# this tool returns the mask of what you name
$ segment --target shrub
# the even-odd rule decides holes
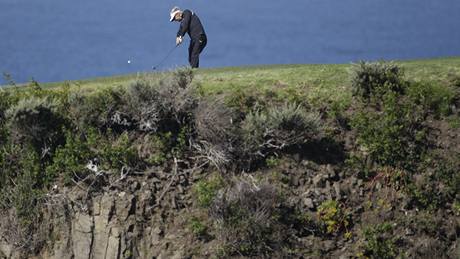
[[[41,230],[43,223],[42,210],[44,198],[43,186],[48,184],[44,178],[40,164],[39,157],[35,152],[33,148],[23,148],[14,145],[8,146],[0,154],[5,158],[3,166],[0,163],[0,216],[2,220],[0,224],[0,235],[9,242],[14,250],[21,253],[30,254],[36,254],[44,243],[45,235]]]
[[[172,119],[181,126],[183,126],[191,123],[193,111],[196,107],[198,102],[196,95],[196,89],[190,85],[193,78],[193,71],[190,69],[179,69],[170,77],[160,82],[158,86],[158,90],[162,106],[169,116],[165,119]],[[167,131],[174,131],[174,128],[168,128]]]
[[[317,214],[320,222],[326,227],[326,233],[329,234],[339,233],[345,230],[348,235],[348,228],[351,222],[350,215],[348,215],[344,207],[334,200],[329,200],[322,203],[318,208]]]
[[[23,150],[17,145],[9,143],[0,147],[0,189],[5,187],[11,184],[11,179],[15,179],[18,174],[21,170],[20,164],[22,157]],[[0,194],[1,196],[1,191]]]
[[[197,201],[198,205],[204,208],[208,208],[212,203],[217,194],[217,193],[223,186],[223,179],[218,175],[208,180],[202,180],[197,183],[194,188],[195,194],[196,192]]]
[[[27,228],[33,224],[37,215],[37,205],[41,196],[41,188],[48,183],[41,171],[39,158],[32,148],[21,148],[15,145],[9,145],[0,154],[2,158],[0,158],[1,163],[0,186],[0,209],[6,211],[13,207],[21,225],[21,226]]]
[[[373,258],[377,258],[388,259],[395,258],[398,254],[397,245],[396,247],[397,238],[393,237],[393,229],[390,223],[385,223],[371,227],[364,230],[364,237],[365,241],[364,248],[364,255]]]
[[[242,89],[238,88],[233,91],[231,95],[227,95],[225,98],[225,103],[227,103],[229,107],[241,113],[241,115],[247,114],[261,107],[265,107],[267,106],[261,95],[247,89]]]
[[[460,87],[460,75],[456,74],[453,74],[449,76],[449,81],[450,85],[452,85],[454,87]]]
[[[131,143],[127,131],[119,135],[115,135],[108,131],[106,136],[100,134],[94,129],[89,128],[86,135],[80,135],[75,133],[67,132],[65,145],[58,148],[53,159],[53,163],[46,168],[47,174],[51,177],[63,176],[65,184],[70,184],[74,181],[79,181],[85,178],[91,172],[87,166],[90,161],[96,164],[99,170],[111,171],[116,170],[122,170],[123,167],[136,168],[142,165],[135,148]]]
[[[222,141],[231,142],[235,137],[235,128],[236,118],[234,111],[231,109],[227,108],[222,99],[216,99],[214,100],[201,100],[194,112],[195,124],[195,130],[198,138],[213,144],[222,143]]]
[[[424,116],[420,114],[419,110],[410,102],[403,102],[395,92],[388,92],[382,96],[382,105],[381,110],[376,110],[366,107],[360,107],[360,109],[352,118],[351,125],[357,134],[357,142],[363,154],[363,158],[368,158],[372,161],[380,165],[398,167],[413,171],[417,162],[425,151],[427,146],[427,129],[423,124]]]
[[[272,157],[268,157],[265,161],[266,165],[270,168],[273,168],[279,165],[280,163],[280,159],[274,156],[270,156]]]
[[[194,142],[192,146],[195,154],[193,157],[197,162],[205,164],[210,164],[215,167],[221,172],[229,166],[234,159],[232,152],[232,147],[226,143],[218,144],[207,143],[206,141]]]
[[[460,201],[456,201],[452,204],[451,208],[453,212],[456,216],[460,216]]]
[[[7,130],[5,126],[6,122],[6,112],[12,104],[12,99],[10,95],[7,91],[0,89],[0,148],[4,142],[5,143],[6,143],[7,137]]]
[[[217,237],[223,248],[224,254],[229,256],[237,254],[247,256],[267,255],[279,248],[283,242],[285,242],[289,232],[286,227],[280,221],[280,212],[278,208],[281,199],[275,188],[269,185],[256,186],[254,182],[236,181],[234,185],[219,193],[214,200],[210,209],[211,218],[215,221],[217,229]]]
[[[48,98],[40,98],[33,97],[20,100],[16,105],[9,108],[6,113],[10,124],[10,132],[14,141],[18,143],[30,143],[43,155],[54,149],[62,136],[61,128],[64,124],[64,121],[60,114],[57,113],[57,105],[54,99]]]
[[[453,90],[451,88],[441,85],[429,83],[419,83],[410,83],[407,89],[407,94],[410,99],[414,104],[419,106],[425,113],[432,112],[437,116],[448,115],[451,111],[451,105],[453,104],[455,95]]]
[[[144,80],[145,81],[138,80],[127,89],[127,94],[125,98],[126,107],[125,108],[127,113],[129,113],[131,118],[134,120],[137,127],[140,131],[151,132],[156,132],[160,126],[160,120],[165,116],[164,114],[163,107],[161,107],[161,103],[158,91],[153,85]]]
[[[407,186],[405,190],[411,198],[412,205],[421,208],[432,210],[436,210],[440,208],[448,209],[449,205],[460,201],[460,197],[458,195],[460,192],[460,162],[455,155],[446,158],[437,154],[431,154],[431,156],[424,164],[420,165],[420,170],[422,173],[415,177],[411,184]]]
[[[127,131],[120,134],[115,134],[110,130],[107,131],[105,135],[101,134],[95,129],[89,129],[86,138],[87,144],[92,151],[102,170],[112,171],[113,169],[120,170],[125,166],[132,168],[136,168],[139,164],[140,161],[135,148],[131,143],[132,142]]]
[[[101,160],[109,167],[106,169],[120,169],[124,166],[128,166],[132,168],[136,167],[138,160],[139,160],[134,148],[132,145],[127,132],[123,132],[121,135],[117,136],[109,137],[109,139],[103,142],[102,149],[100,152]],[[96,144],[102,144],[100,142]]]
[[[403,71],[399,66],[393,63],[383,62],[366,62],[362,61],[354,65],[351,71],[351,80],[354,94],[368,100],[373,96],[379,97],[380,96],[388,91],[403,92],[405,87],[405,84],[403,80]]]
[[[46,173],[51,177],[63,176],[64,182],[66,184],[71,184],[73,179],[77,181],[85,177],[89,174],[89,170],[85,167],[89,161],[95,157],[94,151],[92,152],[90,147],[86,141],[79,136],[68,131],[66,134],[66,141],[65,145],[58,148],[57,149],[53,158],[53,163],[46,168]]]
[[[186,70],[178,70],[171,76],[159,81],[151,78],[147,76],[139,79],[126,89],[126,93],[123,97],[114,111],[117,118],[126,124],[125,126],[133,128],[135,126],[138,130],[146,132],[172,132],[177,135],[181,128],[191,124],[192,120],[192,112],[195,108],[197,104],[197,99],[195,95],[195,89],[189,85],[193,77],[192,71]]]
[[[189,222],[189,227],[194,235],[195,235],[200,238],[206,238],[208,235],[208,228],[204,222],[198,218],[196,217],[192,217]]]
[[[24,157],[21,161],[22,172],[16,177],[17,182],[17,186],[13,189],[13,193],[11,196],[13,205],[16,211],[17,215],[21,220],[22,225],[27,225],[32,224],[36,216],[39,199],[41,195],[41,187],[40,183],[44,180],[39,179],[40,175],[40,169],[37,157],[33,153],[29,153],[26,157]]]
[[[111,128],[116,130],[119,128],[123,129],[132,125],[129,117],[127,114],[119,112],[124,103],[123,102],[123,98],[126,94],[125,90],[120,87],[115,87],[101,90],[94,93],[87,94],[79,92],[74,92],[69,95],[69,116],[74,125],[81,130],[92,127],[104,130]]]
[[[170,142],[169,138],[165,138],[165,134],[158,134],[154,135],[148,134],[139,137],[135,139],[133,145],[137,151],[137,155],[140,159],[148,164],[153,165],[160,165],[164,163],[167,158],[167,154],[169,146],[168,143]]]
[[[198,155],[195,157],[210,163],[220,170],[227,167],[234,157],[234,148],[237,137],[237,126],[235,120],[235,114],[233,110],[228,108],[220,98],[216,100],[201,100],[194,112],[194,126],[195,135],[193,141],[194,152]]]
[[[255,160],[261,157],[265,157],[285,148],[306,143],[319,137],[321,133],[321,125],[319,115],[314,113],[308,112],[300,106],[287,104],[283,106],[270,108],[265,112],[257,112],[248,114],[241,126],[243,146],[243,154],[247,155]]]
[[[10,93],[0,88],[0,124],[3,124],[6,118],[5,112],[11,105],[11,98]]]

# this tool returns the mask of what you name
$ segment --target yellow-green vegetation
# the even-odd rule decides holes
[[[207,227],[200,219],[196,217],[192,217],[189,221],[189,227],[193,234],[197,236],[198,237],[205,237],[207,233]]]
[[[216,175],[206,180],[202,180],[195,184],[195,188],[196,198],[197,201],[200,206],[205,208],[209,207],[217,194],[218,190],[222,188],[224,186],[224,182],[221,176],[220,175]]]
[[[320,222],[324,225],[326,229],[326,233],[331,234],[340,232],[345,231],[346,235],[350,238],[350,233],[348,230],[351,224],[348,213],[344,207],[335,200],[330,200],[324,202],[319,206],[317,214]]]

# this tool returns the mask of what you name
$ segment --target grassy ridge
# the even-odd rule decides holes
[[[314,105],[325,103],[337,103],[341,106],[347,106],[351,101],[351,87],[349,77],[349,71],[352,64],[313,64],[309,65],[274,65],[201,69],[195,73],[194,83],[201,86],[202,91],[205,95],[222,94],[233,94],[239,91],[254,91],[261,93],[273,92],[277,94],[280,99],[288,99],[294,96]],[[407,61],[394,61],[404,69],[406,79],[413,81],[422,81],[432,83],[444,83],[454,76],[460,75],[460,57]],[[121,85],[128,85],[135,81],[138,77],[146,74],[154,78],[163,79],[168,72],[159,73],[141,73],[83,80],[69,81],[69,85],[76,85],[83,89],[88,91]],[[46,87],[57,87],[63,85],[63,82],[42,84]]]
[[[214,92],[223,91],[231,89],[264,86],[264,87],[285,85],[290,86],[309,86],[317,88],[325,88],[329,89],[339,86],[349,86],[348,74],[351,64],[335,64],[313,65],[278,65],[235,67],[204,69],[200,69],[196,74],[195,80],[202,84],[208,90]],[[450,58],[445,58],[409,61],[394,61],[405,69],[407,79],[417,81],[422,80],[436,81],[441,80],[445,80],[451,75],[460,74],[460,57],[454,57]],[[69,81],[72,84],[77,84],[85,88],[94,88],[128,84],[137,78],[139,74],[130,74],[117,76],[96,78],[92,79]],[[62,85],[62,82],[42,84],[45,86],[53,87]],[[163,73],[148,73],[160,77]]]

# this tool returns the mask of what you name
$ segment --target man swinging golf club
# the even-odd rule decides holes
[[[207,38],[203,27],[200,20],[196,14],[192,11],[188,10],[181,11],[178,7],[174,7],[170,13],[170,22],[176,21],[180,23],[180,27],[176,39],[176,45],[180,45],[182,43],[185,33],[188,33],[191,39],[189,49],[189,63],[192,68],[199,68],[199,56],[202,51],[205,47],[207,43]]]

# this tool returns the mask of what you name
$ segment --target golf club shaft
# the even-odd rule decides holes
[[[167,60],[167,59],[173,52],[177,47],[179,45],[175,45],[174,48],[171,49],[167,54],[157,65],[153,67],[153,70],[156,70],[159,66],[163,64],[163,62]]]

